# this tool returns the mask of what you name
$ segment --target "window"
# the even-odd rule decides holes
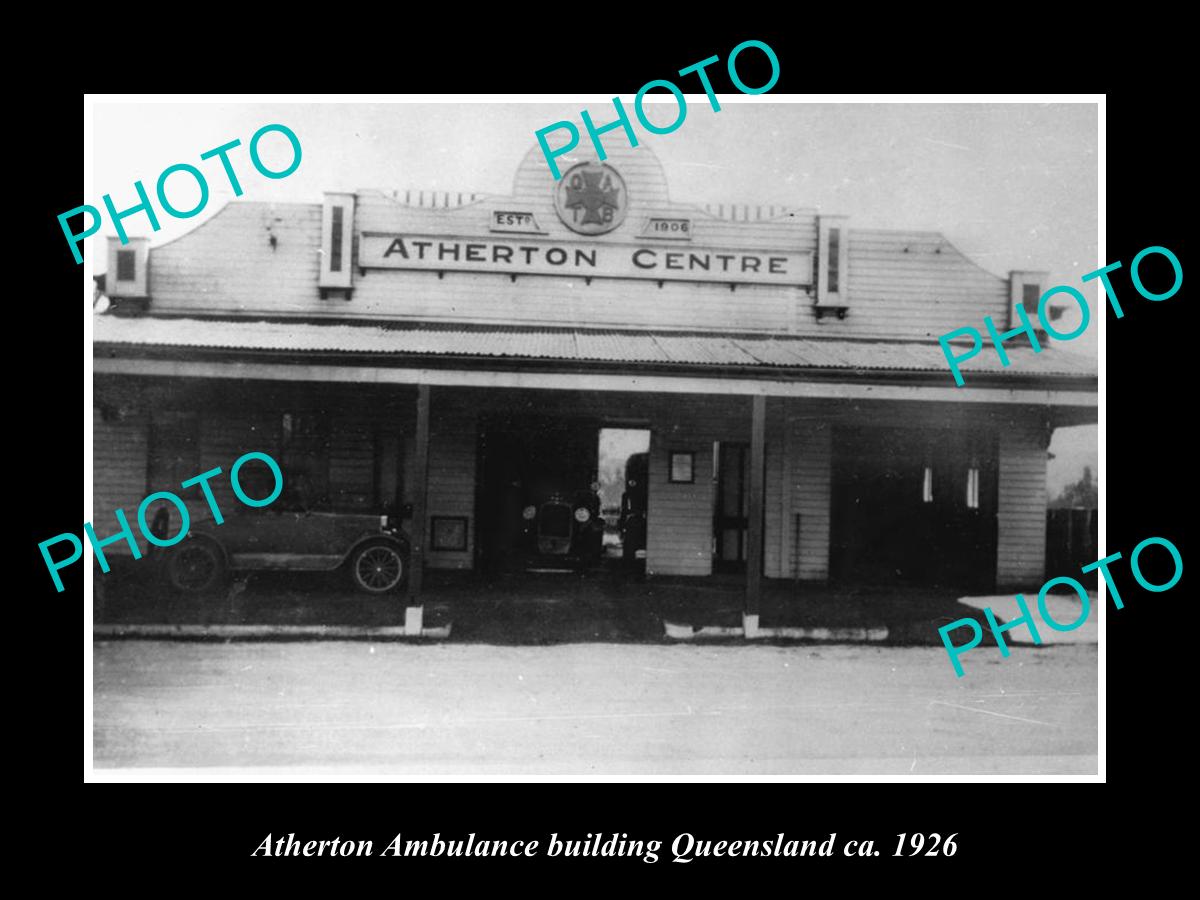
[[[827,290],[831,293],[837,293],[839,289],[840,228],[830,228],[828,240],[828,277],[829,285]]]
[[[343,207],[335,205],[332,209],[332,225],[330,271],[339,273],[342,269],[343,229]]]
[[[282,445],[280,462],[285,481],[283,508],[310,510],[328,505],[329,498],[329,442],[326,416],[310,412],[296,413],[288,412],[282,415]],[[251,496],[263,496],[248,490]],[[263,471],[266,476],[270,476],[269,471]]]
[[[170,491],[183,497],[192,510],[192,514],[201,516],[206,520],[210,518],[206,503],[198,508],[195,504],[196,498],[181,490],[179,486],[183,481],[194,477],[203,470],[201,464],[198,416],[192,412],[156,410],[153,414],[148,433],[147,493]],[[181,525],[180,514],[173,504],[166,500],[156,500],[146,509],[147,522],[152,532],[161,539],[168,539],[178,533]]]
[[[1035,284],[1025,284],[1023,287],[1023,293],[1022,297],[1024,309],[1028,312],[1036,312],[1040,301],[1040,294],[1039,285]]]
[[[382,506],[383,498],[378,496],[377,488],[384,462],[380,456],[380,443],[377,427],[360,416],[338,415],[333,418],[328,430],[328,472],[329,500],[332,508],[338,511],[367,510]]]
[[[136,280],[136,251],[130,250],[119,250],[116,255],[117,259],[117,268],[116,279],[119,281],[132,281]]]
[[[336,512],[379,511],[397,508],[400,444],[400,434],[379,427],[360,415],[308,408],[291,410],[280,414],[276,420],[280,439],[280,455],[276,457],[284,473],[285,487],[281,502],[285,508]],[[269,493],[272,486],[268,481],[265,492]]]
[[[967,507],[971,509],[979,509],[979,503],[980,470],[977,463],[973,462],[971,466],[968,470],[966,502]]]
[[[930,465],[924,466],[922,496],[923,503],[933,503],[933,471]]]
[[[198,416],[193,412],[167,411],[158,410],[154,413],[149,432],[148,467],[148,491],[177,490],[180,483],[195,476],[201,469],[199,430]]]

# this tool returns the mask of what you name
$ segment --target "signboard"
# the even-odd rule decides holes
[[[584,234],[602,234],[614,230],[623,222],[628,208],[628,194],[623,178],[612,166],[602,162],[582,162],[570,168],[557,183],[554,196],[556,210],[563,223],[573,231]]]
[[[490,231],[499,232],[522,233],[544,233],[536,221],[532,212],[525,211],[495,210],[492,214],[489,227]]]
[[[740,250],[563,241],[550,241],[533,238],[467,238],[400,233],[366,233],[360,240],[357,265],[361,268],[494,272],[512,275],[547,275],[807,286],[812,284],[812,252],[788,252],[773,250]]]
[[[691,240],[692,236],[691,225],[691,220],[686,218],[670,218],[652,217],[647,220],[641,236],[672,240]]]

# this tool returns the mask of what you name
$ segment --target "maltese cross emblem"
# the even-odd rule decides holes
[[[560,218],[572,230],[585,234],[602,234],[617,228],[624,219],[627,207],[627,193],[623,180],[617,171],[606,163],[588,162],[576,165],[567,171],[556,186],[555,203]]]

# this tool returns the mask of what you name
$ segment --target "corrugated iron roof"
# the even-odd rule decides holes
[[[855,340],[817,337],[739,335],[504,326],[500,327],[421,324],[389,326],[176,318],[97,316],[93,335],[97,344],[146,347],[178,347],[221,350],[281,351],[496,358],[698,366],[722,366],[852,370],[950,372],[939,343]],[[962,365],[964,371],[1015,375],[1096,376],[1095,360],[1052,348],[1036,354],[1026,347],[1006,348],[1012,364],[1003,368],[995,352],[987,350]]]

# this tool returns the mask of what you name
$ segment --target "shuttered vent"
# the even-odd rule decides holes
[[[326,193],[322,213],[321,264],[319,283],[322,299],[348,300],[353,286],[353,269],[352,260],[355,199],[354,194],[336,193]]]

